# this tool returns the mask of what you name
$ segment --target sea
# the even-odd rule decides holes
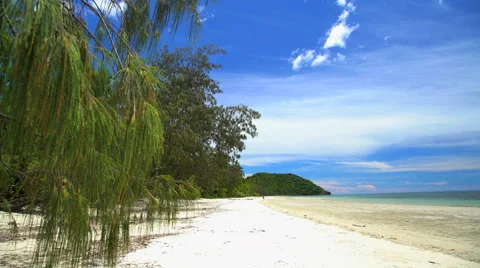
[[[450,191],[448,192],[421,192],[399,193],[392,193],[388,194],[384,193],[380,194],[342,194],[327,196],[317,196],[311,198],[322,198],[339,201],[361,202],[372,203],[395,204],[425,205],[448,206],[479,207],[480,207],[480,191]]]

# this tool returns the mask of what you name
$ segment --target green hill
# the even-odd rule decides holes
[[[332,194],[310,181],[299,176],[292,174],[257,173],[247,178],[241,185],[238,186],[237,192],[244,196],[259,195],[271,196],[276,195],[287,195],[291,196],[304,195],[328,195]]]

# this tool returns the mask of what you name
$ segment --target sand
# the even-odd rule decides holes
[[[194,219],[189,228],[184,229],[177,235],[155,239],[145,248],[130,253],[120,260],[119,267],[162,267],[166,268],[183,267],[328,267],[480,267],[480,263],[473,262],[439,252],[405,245],[383,239],[376,238],[335,226],[320,224],[309,218],[291,216],[262,205],[258,199],[252,200],[215,200],[220,207],[219,212]],[[273,199],[265,202],[270,206],[299,215],[301,206],[286,207],[283,203],[289,200]],[[351,225],[350,221],[344,225]]]
[[[265,199],[264,204],[271,208],[293,215],[307,218],[315,222],[333,225],[365,234],[373,237],[386,239],[397,243],[444,253],[464,259],[480,263],[480,207],[459,207],[437,206],[377,204],[327,200],[323,198],[308,198],[274,197]]]
[[[18,227],[18,235],[14,236],[11,232],[12,219],[9,213],[0,212],[0,267],[31,267],[32,255],[35,249],[35,245],[38,226],[41,220],[40,216],[12,213]],[[219,209],[219,204],[214,200],[201,200],[187,208],[181,206],[175,225],[169,225],[164,222],[160,222],[149,228],[146,223],[141,223],[131,224],[130,229],[130,245],[129,252],[144,248],[149,245],[152,240],[176,235],[184,229],[192,228],[191,224],[194,219],[198,217],[203,217],[212,213]],[[101,259],[96,259],[82,266],[97,267],[101,266]],[[61,265],[61,267],[68,267],[68,265]],[[100,239],[99,234],[96,239]]]

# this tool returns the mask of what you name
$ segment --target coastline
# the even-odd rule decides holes
[[[271,197],[270,197],[261,203],[271,208],[295,216],[308,219],[318,223],[332,225],[373,237],[387,240],[397,243],[442,253],[450,255],[474,262],[480,263],[480,207],[429,206],[425,205],[391,204],[329,200],[322,198]]]
[[[147,247],[128,254],[120,260],[119,267],[162,267],[166,268],[185,267],[255,267],[259,268],[276,267],[415,267],[480,267],[480,264],[442,253],[400,244],[388,240],[375,238],[334,226],[321,224],[311,220],[286,214],[263,205],[261,198],[251,199],[224,199],[215,201],[221,206],[221,211],[193,220],[191,227],[176,235],[153,240]],[[265,201],[270,201],[270,196]]]
[[[398,267],[480,267],[480,263],[470,261],[434,250],[399,244],[398,240],[390,241],[365,235],[353,228],[352,231],[332,225],[321,224],[310,216],[305,217],[300,210],[291,208],[278,211],[281,199],[297,205],[297,201],[290,202],[290,198],[268,197],[264,200],[258,198],[199,200],[197,212],[181,213],[175,226],[155,228],[153,234],[142,238],[132,235],[133,247],[118,262],[118,267],[161,267],[165,268],[188,267],[255,267],[259,268],[282,267]],[[28,256],[24,246],[30,239],[24,241],[17,241],[17,248],[12,241],[0,243],[0,259],[5,267],[28,267]],[[87,264],[94,267],[101,267],[101,263],[96,262]],[[276,203],[277,209],[271,209],[272,203]]]

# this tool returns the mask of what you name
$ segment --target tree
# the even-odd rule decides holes
[[[107,265],[113,265],[120,250],[129,246],[129,227],[132,208],[139,199],[147,199],[147,218],[152,221],[156,213],[165,214],[169,220],[174,216],[176,203],[183,193],[187,196],[193,190],[188,183],[177,184],[168,176],[150,177],[153,163],[157,163],[164,148],[164,127],[158,107],[158,93],[164,86],[161,70],[148,64],[139,54],[146,55],[154,50],[164,29],[168,27],[176,30],[182,21],[188,20],[193,37],[201,23],[197,10],[198,0],[174,0],[160,1],[138,0],[0,0],[0,7],[0,170],[0,197],[5,209],[11,209],[9,202],[19,196],[33,209],[39,205],[43,219],[40,228],[35,259],[35,265],[58,266],[63,258],[72,266],[77,266],[90,257],[93,247],[92,223],[100,225],[100,249]]]
[[[159,107],[164,117],[165,133],[165,150],[161,165],[156,171],[160,174],[171,174],[174,178],[185,179],[193,178],[202,190],[204,196],[217,196],[226,197],[243,178],[243,172],[238,163],[241,153],[245,148],[245,141],[248,136],[254,137],[258,134],[253,121],[261,116],[258,112],[243,105],[225,107],[217,104],[216,95],[222,93],[219,83],[210,76],[210,72],[222,67],[210,61],[210,57],[226,52],[215,45],[208,45],[195,50],[191,48],[180,48],[170,52],[167,46],[153,63],[165,72],[162,81],[166,84],[159,95]]]

